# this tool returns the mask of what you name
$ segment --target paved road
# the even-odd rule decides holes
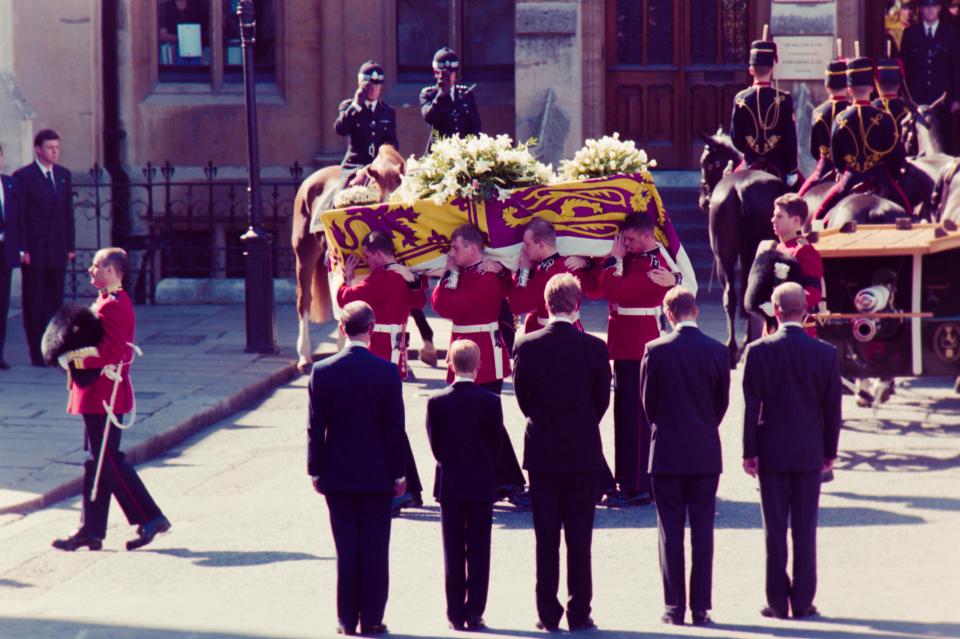
[[[300,378],[280,388],[253,410],[238,414],[144,467],[142,475],[175,527],[144,550],[126,553],[122,543],[133,534],[116,508],[103,552],[66,554],[50,549],[50,539],[75,527],[79,504],[77,499],[24,517],[0,515],[0,637],[157,638],[182,637],[333,637],[335,564],[324,499],[313,493],[305,473],[305,379]],[[717,519],[713,628],[669,627],[659,624],[662,601],[657,559],[655,516],[652,508],[598,511],[594,548],[595,599],[593,616],[602,630],[588,636],[624,637],[797,637],[803,639],[839,639],[960,636],[960,494],[960,403],[944,383],[901,386],[890,405],[876,414],[845,404],[846,423],[837,480],[824,489],[819,540],[821,579],[817,602],[825,617],[808,622],[766,620],[757,613],[763,602],[762,537],[756,484],[738,469],[741,402],[737,391],[723,429],[726,471],[721,480]],[[391,550],[392,582],[386,621],[397,637],[449,637],[443,616],[442,559],[437,506],[429,503],[395,521]],[[534,541],[529,515],[504,507],[495,516],[491,594],[486,617],[494,635],[536,637],[533,589]],[[429,486],[433,475],[423,425],[424,397],[442,384],[440,371],[413,364],[419,381],[405,385],[409,432],[423,479]],[[522,424],[509,385],[503,401],[513,442],[522,442]],[[607,454],[612,452],[610,415],[603,424]]]

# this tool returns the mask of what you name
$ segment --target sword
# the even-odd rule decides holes
[[[122,380],[122,371],[124,366],[129,367],[137,356],[143,356],[143,351],[135,344],[128,341],[127,345],[132,348],[134,353],[129,361],[104,367],[102,374],[106,376],[114,382],[109,403],[102,401],[107,417],[105,424],[92,487],[90,497],[91,501],[95,501],[98,497],[100,478],[102,473],[103,459],[105,454],[111,426],[115,426],[122,430],[130,427],[136,422],[136,409],[135,402],[131,413],[132,417],[129,423],[124,427],[114,414],[114,407],[119,387]]]

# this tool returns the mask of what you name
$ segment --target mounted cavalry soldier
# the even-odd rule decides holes
[[[848,62],[847,80],[854,102],[836,118],[831,137],[831,157],[841,177],[825,198],[817,211],[814,219],[822,219],[830,208],[853,191],[855,186],[870,180],[883,190],[888,198],[902,205],[908,213],[912,213],[912,208],[907,198],[897,183],[895,176],[899,175],[905,163],[905,154],[896,122],[890,114],[872,105],[869,100],[874,83],[874,65],[872,59],[861,57]]]
[[[801,196],[814,186],[834,176],[835,167],[830,155],[830,141],[833,124],[837,116],[850,105],[847,99],[846,60],[839,59],[830,62],[825,72],[825,87],[830,97],[813,110],[811,133],[810,154],[819,160],[813,173],[805,181],[799,192]]]
[[[738,169],[754,169],[766,171],[780,177],[789,185],[795,184],[797,177],[797,139],[793,104],[790,94],[771,86],[774,65],[777,60],[776,43],[760,40],[752,43],[750,53],[750,73],[754,78],[753,85],[737,94],[735,98],[730,130],[733,143],[745,158]]]
[[[907,102],[899,95],[904,76],[902,60],[892,58],[883,58],[878,60],[877,65],[876,81],[879,97],[873,101],[873,106],[890,114],[896,122],[902,139],[902,128],[904,119],[910,112]]]
[[[431,130],[426,150],[429,154],[435,135],[440,137],[478,135],[481,131],[481,122],[479,112],[472,92],[474,87],[457,84],[460,64],[456,51],[444,46],[435,53],[432,64],[436,84],[423,89],[419,97],[421,113]]]
[[[358,74],[358,88],[353,98],[343,101],[339,107],[339,113],[334,126],[337,134],[343,136],[349,136],[348,146],[341,164],[345,169],[355,169],[370,164],[377,155],[381,145],[386,144],[399,148],[396,130],[396,117],[394,109],[380,98],[385,78],[384,70],[377,62],[367,61],[361,67]]]

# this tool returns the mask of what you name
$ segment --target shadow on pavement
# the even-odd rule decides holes
[[[232,567],[244,567],[296,561],[334,560],[334,557],[321,557],[307,553],[278,551],[195,551],[184,548],[171,548],[169,549],[154,549],[143,551],[186,559],[191,559],[196,566],[217,568]]]
[[[0,579],[0,588],[12,588],[16,589],[31,588],[35,585],[26,583],[11,579]]]
[[[944,497],[904,496],[890,495],[868,495],[846,492],[830,492],[830,496],[847,499],[904,505],[909,508],[928,510],[953,511],[960,510],[960,499]]]
[[[960,424],[927,424],[918,420],[905,421],[897,420],[883,420],[851,419],[845,421],[843,426],[844,430],[868,434],[891,435],[897,436],[914,435],[933,437],[954,436],[960,434]],[[960,410],[960,407],[953,407],[954,411]]]
[[[819,508],[818,527],[845,527],[918,524],[926,523],[924,518],[866,507],[842,507],[823,506]],[[715,529],[741,529],[762,528],[762,519],[758,495],[758,502],[746,502],[718,499]]]
[[[869,636],[876,636],[874,631],[881,631],[883,639],[913,639],[935,637],[956,637],[960,624],[938,623],[925,624],[918,622],[910,622],[841,618],[819,617],[808,621],[784,621],[782,626],[764,625],[715,624],[715,629],[747,633],[754,633],[760,636],[767,636],[802,639],[862,639]],[[813,627],[813,624],[839,624],[851,626],[850,629]]]
[[[840,451],[836,465],[837,470],[852,471],[911,472],[925,472],[947,470],[960,467],[960,454],[945,458],[926,455],[892,452],[885,450],[868,450],[864,451]]]

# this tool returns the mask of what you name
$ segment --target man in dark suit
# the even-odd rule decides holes
[[[448,622],[453,630],[481,630],[486,627],[483,618],[488,592],[492,519],[492,505],[495,498],[495,464],[501,448],[503,423],[500,397],[475,383],[480,354],[479,348],[473,341],[462,339],[452,342],[448,356],[455,373],[454,383],[427,400],[426,424],[430,445],[437,462],[434,496],[440,502],[445,568],[445,586]]]
[[[337,590],[338,634],[356,635],[358,622],[362,634],[381,634],[387,631],[383,618],[388,592],[388,567],[392,496],[402,495],[406,489],[404,473],[405,457],[404,409],[398,365],[371,354],[368,349],[375,325],[374,313],[367,303],[358,301],[345,305],[340,320],[340,330],[349,343],[340,353],[314,365],[309,384],[308,468],[315,489],[326,496],[337,553]]]
[[[952,142],[950,123],[950,115],[960,110],[960,34],[954,26],[940,19],[942,0],[920,0],[920,21],[904,30],[900,51],[900,56],[903,61],[907,85],[911,98],[919,104],[932,104],[946,92],[946,100],[935,110],[942,138],[949,146]],[[957,150],[948,146],[946,152],[953,153]]]
[[[674,331],[648,343],[641,365],[641,391],[644,410],[651,427],[652,436],[649,469],[658,518],[660,564],[664,590],[665,611],[662,617],[664,623],[682,625],[687,603],[684,569],[684,530],[688,513],[691,533],[692,559],[689,600],[694,625],[709,624],[708,611],[711,607],[714,514],[719,475],[722,469],[719,427],[728,406],[730,377],[728,352],[721,343],[703,334],[696,325],[698,313],[694,294],[678,285],[668,292],[662,304]]]
[[[3,356],[10,297],[12,273],[20,264],[20,234],[23,221],[20,211],[20,190],[16,181],[12,176],[0,175],[0,370],[10,369]],[[0,146],[0,173],[2,173],[4,158],[2,146]]]
[[[515,344],[514,387],[519,406],[527,420],[523,466],[529,473],[536,546],[536,599],[540,630],[557,631],[564,609],[558,599],[560,533],[564,531],[567,551],[568,589],[567,619],[570,630],[584,630],[596,627],[590,616],[592,593],[591,546],[597,488],[604,462],[599,424],[609,404],[611,375],[606,346],[602,340],[578,330],[574,325],[579,313],[581,294],[579,280],[565,272],[549,279],[544,293],[550,318],[546,327],[523,336]]]
[[[14,175],[18,180],[22,195],[21,206],[24,233],[20,240],[23,252],[22,261],[22,294],[24,326],[32,365],[44,366],[40,345],[43,332],[51,317],[63,304],[66,267],[69,261],[74,259],[74,222],[71,208],[72,190],[70,171],[56,164],[59,159],[61,147],[59,135],[51,129],[43,129],[35,136],[34,143],[36,154],[35,162],[20,168]]]
[[[743,467],[747,474],[759,477],[766,550],[766,605],[760,613],[768,617],[787,618],[789,608],[796,619],[819,614],[813,603],[816,589],[816,525],[822,472],[832,469],[836,457],[841,421],[841,389],[838,354],[835,348],[806,334],[801,323],[807,311],[806,293],[799,284],[788,282],[778,286],[773,293],[774,313],[781,326],[777,332],[752,343],[746,350],[743,383],[744,396]],[[789,521],[793,542],[793,579],[787,573],[787,527]]]

